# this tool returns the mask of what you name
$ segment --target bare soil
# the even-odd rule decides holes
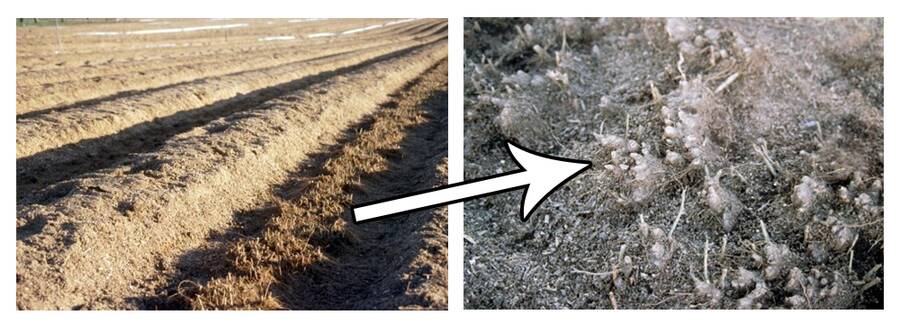
[[[491,175],[514,167],[502,146],[507,139],[546,153],[592,161],[594,166],[553,195],[524,223],[516,217],[520,192],[468,202],[465,207],[465,308],[883,308],[883,94],[883,20],[875,19],[600,19],[472,19],[465,21],[465,172],[467,179]]]
[[[78,67],[25,72],[17,75],[17,114],[36,112],[47,112],[60,105],[69,105],[73,101],[97,100],[101,98],[182,83],[201,77],[217,76],[234,73],[243,73],[280,65],[324,58],[372,47],[386,45],[416,38],[426,34],[428,29],[439,29],[433,22],[418,22],[422,29],[413,33],[399,31],[411,28],[401,25],[394,25],[363,36],[336,41],[318,40],[302,43],[262,43],[256,41],[257,45],[270,45],[266,47],[244,48],[245,52],[233,53],[234,47],[222,51],[231,51],[197,56],[164,58],[152,61],[87,65]],[[294,31],[288,31],[286,35],[293,36]]]
[[[362,226],[348,225],[344,211],[356,200],[369,200],[392,193],[441,184],[446,178],[446,20],[420,20],[330,39],[337,49],[320,48],[320,56],[306,52],[257,68],[246,68],[233,73],[192,72],[187,81],[91,101],[89,97],[75,98],[47,112],[25,113],[17,119],[17,151],[26,153],[17,157],[17,304],[20,309],[233,309],[446,308],[446,212],[423,212]],[[359,28],[370,21],[347,20],[322,26],[331,29]],[[271,32],[259,29],[247,41]],[[243,58],[236,51],[225,63]],[[36,143],[44,137],[53,144]]]

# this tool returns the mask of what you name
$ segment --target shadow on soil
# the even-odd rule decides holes
[[[31,156],[17,159],[16,163],[17,175],[17,204],[48,204],[72,192],[74,184],[65,184],[65,181],[107,168],[129,164],[133,155],[154,151],[162,146],[170,138],[224,117],[240,117],[240,111],[251,109],[260,106],[265,102],[329,79],[363,69],[372,64],[403,56],[418,49],[429,46],[426,44],[412,47],[382,55],[354,65],[324,72],[281,84],[240,95],[199,108],[179,112],[175,114],[132,126],[114,134],[86,140],[41,152]]]
[[[425,282],[431,273],[427,268],[420,269],[405,278],[406,270],[421,250],[436,253],[440,248],[426,243],[421,234],[416,231],[435,217],[437,211],[433,209],[359,225],[348,223],[350,237],[335,238],[315,237],[310,242],[317,247],[323,248],[331,260],[310,265],[301,272],[294,272],[284,281],[286,285],[302,287],[288,288],[273,286],[271,293],[289,309],[393,309],[410,306],[428,306],[427,301],[420,296],[406,294],[405,291]],[[426,122],[407,128],[399,150],[383,150],[378,153],[390,161],[389,169],[378,173],[361,175],[361,185],[344,188],[353,194],[355,204],[446,183],[437,175],[435,167],[447,153],[447,91],[443,90],[430,96],[421,106],[431,111]],[[184,290],[204,285],[213,279],[223,277],[235,271],[226,253],[230,244],[242,238],[259,236],[267,223],[282,212],[274,203],[267,203],[254,210],[244,211],[234,215],[232,229],[210,236],[210,246],[190,251],[179,258],[176,265],[178,273],[170,278],[156,296],[129,299],[137,307],[145,309],[190,309],[190,305],[184,296]],[[339,154],[341,147],[358,139],[359,134],[370,128],[376,116],[371,116],[344,131],[337,142],[322,149],[298,166],[297,171],[290,176],[291,181],[275,186],[271,191],[274,196],[283,200],[294,200],[303,195],[310,179],[322,173],[325,163]],[[349,208],[340,216],[323,217],[323,220],[342,218],[350,222]],[[395,107],[398,95],[394,94],[391,101],[382,104],[381,108]],[[418,79],[407,84],[404,90],[416,84]]]

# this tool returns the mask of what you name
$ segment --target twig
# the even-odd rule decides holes
[[[812,302],[810,298],[809,292],[808,292],[806,287],[806,283],[801,282],[800,284],[802,291],[804,297],[807,303],[808,308],[812,308]]]
[[[856,244],[859,238],[859,237],[858,233],[854,238],[853,242],[851,243],[850,250],[847,252],[852,252],[855,247]]]
[[[676,229],[681,217],[684,213],[684,207],[686,195],[686,189],[685,187],[682,191],[681,196],[681,201],[679,210],[677,214],[674,222],[668,234],[668,237],[671,238],[675,230]]]
[[[668,301],[678,297],[690,296],[694,294],[688,293],[680,293],[678,294],[672,294],[671,296],[664,298],[661,300],[655,303],[649,304],[651,306],[657,306]]]
[[[853,272],[853,263],[854,259],[855,251],[854,249],[859,237],[858,233],[854,238],[854,239],[850,247],[849,253],[848,274],[852,274]]]
[[[731,173],[736,176],[745,184],[749,184],[748,180],[738,171],[736,170],[734,166],[731,166],[730,169]]]
[[[612,271],[606,272],[593,272],[581,270],[574,268],[573,268],[572,272],[578,274],[582,274],[592,276],[598,276],[604,278],[609,277],[613,273]]]
[[[878,264],[875,266],[866,273],[863,278],[864,280],[869,278],[875,274],[883,266],[880,264]]]
[[[761,218],[759,221],[761,228],[762,233],[767,244],[771,244],[771,240],[767,231],[765,223],[764,223]]]
[[[726,235],[723,235],[722,246],[720,253],[720,260],[724,258],[728,242],[728,234],[724,234]]]
[[[720,279],[720,288],[724,289],[728,271],[728,269],[727,267],[723,269]]]
[[[564,53],[566,52],[567,46],[567,39],[566,32],[567,31],[563,30],[562,35],[562,40],[561,52]]]
[[[883,241],[882,240],[883,236],[879,237],[875,242],[874,241],[867,251],[867,254],[879,244]],[[883,245],[882,248],[883,250]]]
[[[608,295],[611,303],[614,310],[618,310],[618,306],[616,298],[614,292],[610,291]]]
[[[768,169],[773,176],[777,176],[778,174],[774,162],[771,158],[766,147],[763,145],[758,145],[755,143],[753,143],[752,146],[755,152],[760,155],[767,166]]]
[[[811,225],[807,224],[804,229],[804,244],[808,244],[809,243],[810,231],[810,226]]]
[[[627,140],[629,139],[630,127],[630,114],[626,114],[626,122],[625,139]]]
[[[655,85],[654,81],[650,80],[651,81],[648,81],[652,97],[652,100],[654,104],[658,103],[661,99],[661,95],[658,89]]]
[[[676,67],[680,74],[682,79],[682,81],[687,81],[687,79],[682,67],[682,65],[685,61],[685,60],[682,53],[680,51],[679,54],[679,59],[676,65]]]
[[[477,242],[469,236],[465,234],[464,235],[464,240],[472,244],[473,245],[477,245]]]
[[[709,242],[708,238],[705,234],[704,253],[704,278],[707,283],[710,283],[708,268],[708,262]]]
[[[819,141],[820,145],[824,145],[823,133],[822,130],[820,122],[816,121],[817,133],[817,137]]]
[[[848,274],[852,274],[853,272],[853,264],[855,251],[852,250],[852,247],[849,253],[848,273]]]
[[[876,224],[883,223],[883,221],[876,221],[872,222],[856,224],[845,224],[842,226],[849,228],[858,228]]]
[[[724,90],[730,85],[739,77],[740,73],[741,72],[738,72],[731,75],[715,89],[714,93],[719,93]]]
[[[876,285],[881,283],[881,278],[876,277],[876,278],[865,285],[861,288],[861,292],[863,292],[872,287]]]

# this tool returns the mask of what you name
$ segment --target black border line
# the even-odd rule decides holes
[[[575,177],[591,167],[593,162],[587,161],[553,156],[537,152],[523,147],[511,141],[506,141],[504,147],[509,155],[518,167],[518,169],[494,175],[423,190],[416,191],[401,195],[386,198],[351,206],[351,213],[352,221],[356,224],[361,224],[422,210],[443,206],[492,195],[522,189],[524,190],[520,204],[519,215],[523,221],[527,221],[535,210],[539,206],[546,200],[548,196]],[[469,184],[495,178],[502,177],[527,171],[515,157],[512,153],[510,145],[527,152],[545,158],[560,161],[574,163],[585,164],[585,166],[562,181],[549,191],[540,199],[532,210],[526,216],[524,210],[525,198],[528,192],[529,184],[508,188],[453,200],[382,216],[366,220],[361,222],[356,219],[354,210],[361,207],[367,206],[426,193]]]

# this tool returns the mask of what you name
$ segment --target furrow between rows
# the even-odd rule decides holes
[[[93,80],[99,77],[108,77],[122,74],[153,71],[187,65],[202,65],[236,59],[252,59],[258,57],[288,56],[297,53],[313,53],[318,50],[351,44],[358,44],[378,39],[403,38],[410,38],[418,34],[415,28],[421,26],[428,27],[440,24],[441,21],[429,21],[416,24],[397,25],[396,29],[385,29],[376,31],[370,34],[361,35],[359,39],[341,39],[334,41],[319,39],[299,40],[295,42],[266,44],[255,43],[255,45],[233,45],[219,53],[183,56],[173,56],[152,60],[125,62],[115,62],[93,63],[88,60],[80,61],[87,64],[83,66],[30,71],[18,73],[16,79],[17,87],[25,87],[84,80]]]
[[[204,258],[205,262],[224,261],[224,265],[207,265],[186,268],[185,273],[172,279],[168,290],[159,296],[170,301],[162,307],[190,307],[196,309],[353,309],[446,308],[446,208],[407,214],[375,223],[348,224],[348,207],[354,204],[446,184],[447,128],[447,64],[444,60],[393,94],[390,102],[384,104],[368,124],[322,157],[321,167],[304,168],[303,173],[310,176],[278,187],[285,189],[251,212],[273,212],[257,215],[240,225],[244,237],[227,242]],[[185,280],[194,281],[199,288],[176,288]]]
[[[266,34],[280,34],[292,32],[304,32],[318,30],[313,26],[300,26],[288,23],[270,24],[253,20],[241,20],[235,22],[219,24],[182,22],[165,28],[186,28],[202,26],[217,26],[237,24],[246,24],[246,26],[238,26],[226,29],[213,29],[184,32],[135,35],[83,35],[84,33],[101,32],[123,33],[129,31],[152,30],[163,27],[146,26],[142,27],[92,27],[86,30],[73,30],[68,27],[61,29],[58,38],[52,29],[50,34],[42,33],[34,34],[41,37],[37,39],[20,40],[19,44],[26,48],[27,52],[20,53],[17,58],[27,62],[37,57],[51,57],[55,59],[75,59],[79,57],[100,55],[106,52],[119,52],[148,51],[142,46],[160,43],[175,43],[180,48],[215,47],[234,45],[248,46],[258,44],[257,37]],[[383,22],[385,19],[344,19],[331,21],[330,25],[340,29],[345,29]]]
[[[135,125],[111,135],[84,140],[57,148],[46,150],[28,157],[17,159],[17,203],[21,205],[26,204],[45,204],[59,197],[60,191],[65,191],[65,184],[52,185],[103,169],[129,162],[128,156],[152,151],[159,147],[172,137],[226,116],[259,106],[267,101],[339,75],[348,73],[391,56],[388,54],[367,60],[355,65],[324,72],[281,84],[264,88],[223,100],[195,109],[181,111],[172,115]]]
[[[57,54],[55,50],[46,55],[17,55],[17,74],[23,74],[37,71],[75,69],[86,63],[99,65],[120,64],[139,64],[144,62],[157,60],[239,53],[254,50],[271,49],[278,46],[261,43],[255,38],[244,40],[236,40],[232,38],[226,38],[220,34],[217,38],[200,38],[190,37],[176,41],[175,46],[171,47],[173,36],[160,36],[165,38],[153,41],[140,39],[144,47],[137,48],[131,47],[122,49],[122,45],[127,40],[113,39],[105,42],[109,37],[95,37],[67,46],[69,50],[80,50],[84,47],[93,47],[98,44],[107,46],[98,50],[85,53],[63,53]],[[393,26],[388,29],[380,29],[342,38],[356,40],[372,35],[395,31],[400,27],[422,24],[417,21]],[[304,37],[309,33],[320,31],[306,27],[295,30],[286,30],[299,37]],[[273,33],[265,27],[254,29],[256,38]],[[343,22],[337,23],[337,28],[347,24],[358,26],[366,23],[360,22]],[[301,38],[296,44],[315,43],[319,40]],[[152,47],[161,45],[165,47]],[[55,40],[51,45],[56,45]]]
[[[265,69],[210,78],[102,102],[95,105],[67,109],[62,112],[51,112],[38,117],[20,120],[17,124],[17,159],[30,156],[39,152],[86,140],[113,134],[132,126],[187,110],[194,109],[269,86],[287,82],[326,71],[347,67],[384,54],[433,40],[443,38],[443,36],[433,36],[426,40],[415,42],[403,42],[392,45],[376,47],[371,49],[287,64]]]
[[[154,69],[145,69],[135,68],[127,72],[111,75],[89,77],[68,81],[17,86],[16,93],[16,114],[24,114],[54,107],[64,107],[68,104],[116,95],[122,92],[145,90],[206,77],[225,75],[244,71],[261,69],[287,63],[306,60],[331,54],[335,54],[392,42],[400,42],[422,36],[412,34],[407,36],[396,35],[391,38],[380,36],[363,40],[338,42],[328,46],[315,48],[304,46],[278,51],[268,50],[246,54],[236,57],[230,56],[211,59],[192,59],[195,61]]]
[[[389,99],[388,95],[447,57],[446,39],[397,50],[385,59],[265,103],[256,108],[234,114],[173,138],[155,152],[137,156],[132,164],[107,170],[103,174],[81,180],[62,198],[50,205],[20,206],[17,221],[17,307],[27,309],[137,307],[134,301],[159,287],[161,277],[172,272],[175,258],[207,241],[213,232],[226,228],[237,212],[254,206],[259,197],[273,185],[283,183],[291,170],[325,144],[334,141],[344,129],[378,109],[379,103]]]

